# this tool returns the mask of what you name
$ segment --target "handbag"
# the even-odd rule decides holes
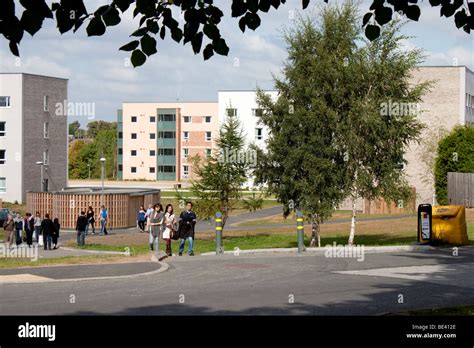
[[[43,235],[39,235],[38,246],[43,246],[44,244],[43,239]]]

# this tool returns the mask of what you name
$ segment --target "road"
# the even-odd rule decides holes
[[[270,254],[181,257],[173,257],[164,261],[170,266],[166,271],[139,276],[129,279],[86,280],[28,284],[0,284],[0,301],[1,315],[54,315],[60,314],[83,315],[109,314],[116,315],[186,315],[190,314],[207,315],[374,315],[404,311],[410,309],[441,307],[474,303],[474,249],[468,247],[459,249],[459,256],[453,256],[450,249],[410,252],[367,253],[363,262],[348,258],[326,258],[323,253],[300,256],[293,254]],[[150,266],[144,266],[142,271],[149,272]],[[8,271],[0,269],[0,275]],[[76,302],[70,301],[72,294]]]

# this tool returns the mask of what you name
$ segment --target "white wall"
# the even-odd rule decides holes
[[[16,200],[21,203],[22,193],[22,134],[22,74],[0,74],[0,96],[10,96],[10,102],[11,106],[8,108],[0,108],[0,121],[6,121],[6,135],[0,138],[0,149],[6,150],[6,163],[0,166],[0,177],[6,177],[6,193],[0,193],[0,198],[6,201],[13,202]]]

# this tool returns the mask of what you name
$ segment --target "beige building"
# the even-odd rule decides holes
[[[214,145],[218,130],[218,107],[216,102],[172,102],[170,103],[123,103],[122,109],[118,111],[118,168],[119,178],[126,180],[153,180],[178,182],[188,180],[193,174],[193,169],[189,160],[189,156],[200,155],[204,157],[209,155]]]

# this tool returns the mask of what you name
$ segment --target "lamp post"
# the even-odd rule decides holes
[[[104,193],[104,189],[105,171],[105,165],[106,159],[103,157],[100,158],[101,166],[101,177],[102,181],[101,192],[101,206],[104,205],[103,197]]]
[[[37,160],[36,165],[40,165],[41,166],[40,183],[40,192],[43,192],[44,190],[44,185],[43,172],[44,162],[42,161],[38,161]]]

